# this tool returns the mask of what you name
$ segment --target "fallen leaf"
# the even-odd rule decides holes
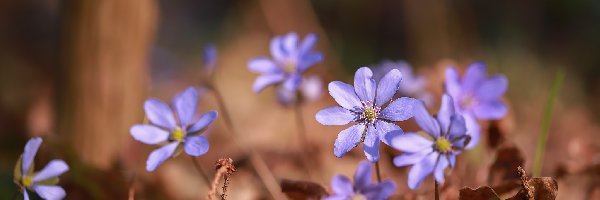
[[[306,200],[313,199],[317,200],[322,198],[328,195],[324,187],[319,184],[313,182],[307,181],[298,181],[283,179],[280,184],[283,193],[287,195],[287,197],[293,200]]]
[[[513,146],[508,146],[498,149],[496,154],[496,158],[494,162],[491,166],[489,171],[488,180],[488,185],[499,185],[503,183],[508,181],[519,180],[520,176],[513,172],[520,166],[524,166],[524,158],[521,152],[517,147]]]
[[[483,186],[476,189],[475,190],[467,187],[464,188],[459,191],[459,200],[497,200],[501,199],[499,197],[493,189],[487,186]]]

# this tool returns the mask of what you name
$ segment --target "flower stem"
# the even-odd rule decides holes
[[[376,173],[376,175],[378,183],[381,183],[381,179],[380,170],[379,161],[378,161],[373,165],[375,165]]]
[[[544,110],[543,118],[538,141],[535,154],[533,166],[533,176],[536,177],[541,175],[545,150],[545,148],[548,138],[552,117],[552,112],[554,103],[557,97],[565,75],[563,71],[560,68],[556,73],[548,96]]]
[[[250,152],[250,160],[253,167],[255,171],[268,191],[274,199],[284,199],[286,198],[281,192],[279,184],[275,177],[270,170],[261,155],[252,148],[248,147],[237,140],[234,140],[237,144],[245,152]],[[232,121],[230,113],[219,90],[210,83],[205,83],[204,86],[212,92],[217,101],[218,106],[227,127],[230,131],[234,137],[239,136]]]
[[[435,179],[434,177],[435,189],[435,200],[439,200],[440,198],[439,188],[439,184]]]
[[[211,183],[208,177],[204,171],[201,167],[197,162],[197,161],[194,156],[189,156],[193,163],[195,168],[202,177],[202,178],[205,183],[209,188]]]
[[[305,125],[302,112],[302,107],[301,109],[302,102],[297,102],[294,106],[295,117],[298,130],[299,141],[301,142],[300,146],[302,149],[302,147],[309,150],[309,154],[305,153],[300,152],[302,160],[303,160],[304,166],[309,178],[310,179],[314,177],[314,174],[311,167],[310,163],[312,163],[308,155],[311,154],[310,149],[312,149],[310,146],[306,133]]]

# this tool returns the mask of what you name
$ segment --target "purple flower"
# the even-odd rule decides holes
[[[433,100],[433,95],[426,90],[427,84],[427,79],[414,73],[412,68],[407,62],[403,61],[398,61],[394,62],[385,60],[381,64],[371,67],[373,71],[373,77],[375,80],[379,80],[388,72],[393,69],[398,69],[402,74],[402,80],[403,84],[400,85],[398,89],[398,94],[402,96],[407,96],[416,98],[425,101],[426,105],[431,105]]]
[[[389,145],[389,141],[396,135],[402,134],[402,129],[393,123],[406,120],[413,116],[413,106],[420,100],[404,97],[391,101],[399,86],[402,76],[398,70],[394,69],[389,72],[380,80],[378,86],[372,76],[372,71],[366,67],[362,67],[356,71],[354,79],[354,87],[348,84],[338,81],[329,82],[329,93],[340,106],[336,106],[323,109],[316,114],[316,120],[323,125],[343,125],[354,123],[352,126],[340,132],[334,144],[334,153],[337,157],[341,157],[361,142],[364,142],[363,148],[368,161],[375,162],[379,160],[379,142],[380,140]]]
[[[453,167],[456,161],[456,157],[464,148],[471,138],[466,133],[467,131],[464,118],[455,112],[452,97],[447,95],[443,95],[440,109],[438,113],[437,117],[430,116],[423,103],[415,107],[415,120],[422,130],[427,133],[429,137],[424,136],[417,133],[408,133],[395,137],[391,142],[391,146],[405,153],[394,158],[393,162],[397,167],[413,165],[409,172],[408,179],[408,187],[415,190],[429,174],[433,173],[436,181],[440,183],[444,182],[444,170],[449,166]]]
[[[327,200],[350,200],[354,199],[375,200],[383,200],[389,198],[394,192],[396,188],[396,184],[392,180],[387,180],[380,183],[373,183],[371,180],[371,165],[366,161],[361,161],[354,176],[354,186],[347,176],[338,175],[333,178],[331,184],[333,191],[336,193],[324,199]]]
[[[26,189],[35,191],[41,198],[54,200],[55,199],[63,199],[66,195],[66,193],[62,187],[56,185],[59,180],[58,176],[69,170],[68,165],[62,160],[55,159],[51,161],[39,172],[34,172],[34,163],[33,165],[34,158],[42,142],[42,138],[37,137],[35,138],[31,138],[27,143],[22,154],[15,167],[14,181],[21,187],[25,200],[30,200]]]
[[[203,56],[204,62],[203,70],[204,69],[206,73],[207,74],[212,74],[216,66],[217,52],[215,45],[211,44],[204,46]]]
[[[253,88],[254,92],[258,93],[268,86],[273,85],[278,86],[278,96],[284,96],[296,93],[302,82],[302,77],[303,73],[315,64],[323,59],[323,53],[311,51],[317,40],[317,35],[313,33],[306,36],[301,42],[296,33],[291,32],[284,36],[277,36],[271,40],[270,48],[273,58],[261,57],[256,58],[249,61],[248,66],[251,71],[261,74],[254,83]],[[280,98],[280,100],[286,100],[286,98]]]
[[[152,124],[137,124],[131,127],[130,132],[135,139],[146,144],[153,144],[166,143],[160,148],[155,150],[150,154],[146,164],[146,171],[153,171],[168,158],[174,155],[175,152],[181,144],[186,153],[191,156],[200,156],[207,152],[209,148],[209,144],[207,140],[204,136],[197,134],[202,131],[211,123],[216,119],[217,115],[216,111],[210,111],[202,115],[195,123],[193,119],[196,112],[198,99],[198,91],[192,87],[190,87],[173,98],[171,106],[159,100],[152,98],[145,101],[144,108],[147,116]]]
[[[477,119],[487,120],[492,119],[498,119],[504,116],[507,112],[507,108],[500,98],[506,91],[508,86],[508,81],[504,75],[494,75],[487,78],[485,63],[477,62],[470,65],[466,71],[462,81],[457,71],[452,67],[447,68],[446,73],[445,87],[447,92],[455,101],[454,105],[457,112],[461,114],[465,117],[466,122],[469,133],[472,138],[472,142],[467,146],[467,150],[475,147],[479,140],[480,128]]]

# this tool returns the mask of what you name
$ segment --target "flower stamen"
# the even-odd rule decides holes
[[[368,101],[362,101],[363,109],[362,108],[361,120],[365,122],[366,123],[371,124],[375,123],[380,112],[380,108],[376,106],[372,103]]]
[[[26,176],[23,176],[22,181],[23,186],[28,187],[32,186],[33,182],[32,177],[28,175],[24,175]]]
[[[171,139],[175,141],[181,141],[185,136],[185,135],[184,131],[180,128],[176,128],[171,134]]]
[[[445,138],[441,137],[437,139],[436,140],[434,144],[434,149],[442,153],[446,153],[452,150],[452,144]]]

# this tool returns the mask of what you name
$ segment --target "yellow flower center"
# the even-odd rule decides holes
[[[445,138],[441,137],[436,140],[434,146],[436,150],[443,153],[448,152],[452,149],[452,144]]]
[[[175,128],[177,129],[175,130],[171,133],[171,138],[176,141],[180,141],[181,140],[184,138],[185,134],[183,130],[179,128]]]
[[[286,60],[288,61],[284,61],[283,65],[284,71],[288,72],[289,73],[294,73],[294,72],[296,69],[296,64],[295,62],[291,60]]]
[[[354,194],[351,198],[351,200],[367,200],[367,199],[364,195],[360,194]]]
[[[32,186],[33,182],[32,177],[28,175],[24,175],[26,176],[23,176],[22,181],[23,186],[28,187]]]
[[[375,113],[374,109],[369,107],[370,108],[366,108],[363,113],[366,120],[371,121],[375,120],[377,116],[376,115],[376,111]]]

